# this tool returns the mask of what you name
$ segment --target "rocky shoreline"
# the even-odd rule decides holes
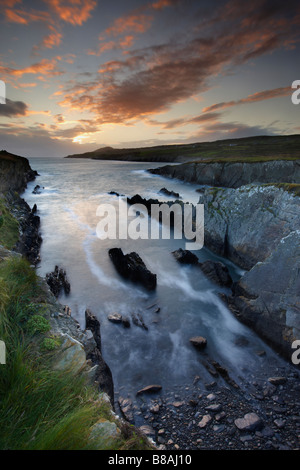
[[[242,389],[231,379],[230,374],[219,365],[207,363],[211,381],[206,381],[200,377],[195,377],[193,383],[180,385],[173,392],[165,392],[158,383],[150,394],[141,389],[134,403],[125,391],[114,391],[111,371],[101,355],[100,323],[91,311],[86,310],[86,329],[82,331],[67,306],[60,305],[45,286],[50,306],[49,315],[52,334],[63,339],[63,346],[56,357],[56,368],[70,366],[87,375],[102,393],[102,399],[110,401],[112,408],[129,423],[134,424],[137,430],[155,441],[159,450],[193,450],[258,449],[299,450],[300,420],[300,409],[299,402],[300,380],[298,370],[289,363],[281,367],[270,362],[268,371],[261,366],[261,374],[251,378],[246,389]],[[239,189],[204,188],[199,197],[209,214],[205,224],[207,246],[217,253],[225,256],[249,270],[239,282],[232,285],[232,296],[223,296],[229,307],[238,317],[260,333],[265,327],[267,339],[287,356],[291,353],[290,345],[291,339],[298,337],[299,317],[296,311],[282,313],[287,302],[294,303],[293,309],[299,300],[297,288],[298,275],[294,268],[299,258],[299,232],[296,227],[299,214],[299,198],[279,188],[250,185]],[[36,206],[31,210],[27,203],[11,191],[6,198],[21,226],[20,241],[17,248],[34,265],[38,262],[41,240]],[[267,279],[271,295],[256,296],[253,290],[263,286],[263,278]],[[198,265],[208,275],[224,275],[223,270]],[[264,269],[277,273],[270,285]],[[243,238],[232,235],[246,223]],[[119,428],[115,425],[110,439],[118,437]],[[260,227],[258,236],[253,240],[253,227]],[[282,265],[287,257],[291,260],[284,272]],[[280,301],[274,297],[274,289],[279,291]],[[105,424],[108,434],[111,427],[110,421]],[[261,278],[254,270],[261,270]],[[206,361],[205,352],[200,351]],[[262,302],[265,310],[260,311]],[[272,308],[272,315],[266,316]],[[278,288],[279,281],[282,287]]]

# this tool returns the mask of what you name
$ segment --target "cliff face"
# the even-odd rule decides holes
[[[235,286],[232,296],[228,298],[229,306],[238,318],[250,326],[288,357],[292,354],[291,345],[293,340],[300,339],[300,235],[299,225],[300,215],[300,198],[294,194],[274,186],[249,185],[238,189],[209,188],[204,191],[199,200],[205,207],[205,245],[213,251],[228,258],[243,268],[248,270]]]
[[[21,192],[25,189],[28,182],[33,180],[38,173],[31,169],[29,162],[26,158],[14,155],[2,150],[0,153],[0,192],[5,192],[11,190]]]
[[[173,178],[189,182],[197,183],[203,185],[218,186],[236,188],[252,183],[278,183],[283,181],[287,183],[300,183],[300,160],[277,160],[275,161],[247,162],[200,163],[202,162],[187,163],[176,165],[169,165],[156,169],[148,170],[151,173]]]

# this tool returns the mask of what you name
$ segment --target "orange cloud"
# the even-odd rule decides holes
[[[174,0],[159,0],[151,4],[151,8],[155,9],[160,10],[164,8],[172,5],[173,3],[174,5]]]
[[[50,7],[58,16],[62,20],[66,22],[70,23],[74,25],[80,25],[88,19],[91,15],[91,11],[95,8],[97,4],[97,0],[44,0]]]
[[[123,17],[117,18],[113,23],[113,25],[106,29],[105,32],[107,35],[111,35],[115,36],[120,35],[129,31],[131,32],[142,33],[149,29],[153,18],[154,17],[142,14],[133,14]]]
[[[22,24],[28,24],[28,20],[26,19],[16,12],[14,10],[6,9],[5,11],[6,19],[11,22]]]
[[[52,77],[58,75],[62,75],[60,74],[64,73],[57,68],[57,62],[55,58],[50,60],[44,59],[37,63],[31,65],[27,67],[19,69],[15,69],[8,67],[0,66],[0,72],[2,76],[20,78],[24,76],[22,75],[29,74],[42,74],[37,78],[41,79],[45,76]]]
[[[291,86],[287,87],[282,87],[270,90],[267,90],[260,92],[255,93],[245,98],[239,100],[226,102],[217,103],[208,107],[203,108],[201,112],[205,113],[226,108],[243,104],[251,103],[255,102],[262,101],[269,99],[273,99],[278,97],[287,96],[291,94]]]

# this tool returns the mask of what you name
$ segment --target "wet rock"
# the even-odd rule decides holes
[[[129,328],[130,326],[130,321],[128,317],[122,317],[122,323],[125,328]]]
[[[87,359],[91,360],[92,364],[97,366],[95,374],[95,381],[98,385],[99,389],[105,392],[109,396],[112,406],[114,406],[114,388],[111,370],[107,364],[104,360],[102,356],[101,349],[101,344],[100,323],[94,314],[88,309],[86,309],[85,313],[86,329],[91,331],[93,335],[96,345],[93,349],[87,352]]]
[[[117,313],[113,313],[109,315],[107,316],[109,317],[107,317],[110,322],[117,323],[121,323],[122,321],[122,315]]]
[[[196,336],[198,337],[194,337],[189,340],[196,348],[201,350],[205,348],[207,344],[207,339],[201,336]]]
[[[199,261],[196,255],[190,251],[188,250],[184,250],[181,248],[172,252],[173,255],[178,262],[184,264],[198,264]]]
[[[277,427],[277,428],[282,429],[285,425],[285,420],[281,419],[276,419],[275,418],[274,423]]]
[[[137,392],[137,396],[138,395],[146,393],[148,394],[151,393],[155,393],[159,392],[162,388],[162,387],[163,386],[154,384],[155,385],[149,385],[141,389]]]
[[[180,194],[171,190],[169,190],[164,187],[162,188],[161,188],[159,192],[163,194],[168,196],[177,198],[178,199],[182,197],[179,195]]]
[[[268,380],[272,385],[276,386],[281,385],[285,383],[286,383],[286,378],[284,377],[270,377]]]
[[[151,273],[147,268],[143,261],[138,254],[134,252],[124,255],[120,248],[114,248],[109,250],[109,255],[119,274],[128,279],[134,282],[138,282],[142,284],[146,289],[151,290],[155,290],[157,281],[156,278],[156,274]]]
[[[70,292],[70,284],[67,278],[66,272],[63,268],[59,268],[56,264],[54,271],[46,274],[46,281],[55,297],[58,297],[62,290],[66,293],[64,294],[69,294]]]
[[[128,398],[125,398],[120,396],[118,400],[118,403],[120,407],[122,413],[126,420],[133,424],[134,423],[133,404],[132,400]]]
[[[246,413],[243,418],[239,418],[234,421],[235,424],[237,428],[241,431],[255,431],[260,429],[263,427],[263,423],[261,419],[256,413]]]
[[[212,281],[216,283],[221,286],[227,287],[231,287],[233,283],[231,276],[230,276],[228,268],[223,263],[210,260],[208,260],[202,263],[199,263],[199,266],[203,273]]]
[[[131,313],[132,322],[137,326],[143,329],[148,330],[148,328],[144,322],[142,315],[140,313],[136,314],[135,313]]]
[[[33,191],[31,192],[34,194],[41,194],[43,189],[45,188],[40,186],[41,185],[36,185]]]

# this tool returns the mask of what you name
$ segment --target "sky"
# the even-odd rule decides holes
[[[25,156],[62,157],[69,154],[85,152],[106,146],[122,148],[198,142],[258,135],[284,135],[300,133],[300,107],[291,102],[293,80],[300,80],[300,0],[254,0],[248,1],[224,0],[0,0],[0,79],[6,84],[6,104],[0,104],[0,148]]]

